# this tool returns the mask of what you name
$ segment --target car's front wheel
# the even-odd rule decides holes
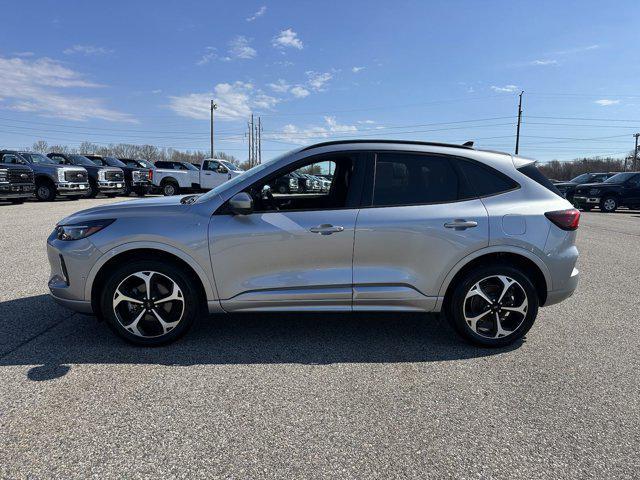
[[[500,347],[508,345],[524,336],[532,326],[536,318],[539,304],[537,292],[530,279],[519,270],[506,264],[498,264],[491,266],[484,266],[466,273],[455,286],[448,305],[448,316],[457,332],[472,343],[490,347]]]
[[[603,212],[608,213],[613,213],[618,207],[618,203],[615,197],[606,197],[605,198],[601,200],[600,206],[600,210]]]
[[[110,274],[102,291],[100,302],[101,315],[115,332],[129,342],[144,346],[155,346],[172,342],[185,334],[194,323],[200,312],[201,302],[196,284],[189,274],[177,265],[156,260],[141,260],[124,264]]]

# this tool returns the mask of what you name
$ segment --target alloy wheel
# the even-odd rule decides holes
[[[464,319],[470,329],[476,334],[486,338],[504,338],[515,332],[523,323],[527,315],[528,307],[528,300],[527,295],[522,285],[512,278],[502,275],[494,275],[486,277],[474,284],[466,294],[463,305],[463,313]]]
[[[609,198],[605,200],[603,205],[605,210],[610,211],[611,211],[615,210],[616,206],[616,203],[614,199],[610,198]]]
[[[50,195],[50,189],[47,185],[43,185],[39,187],[38,186],[37,194],[38,198],[43,199],[48,199]]]
[[[166,185],[165,184],[164,191],[165,196],[172,196],[176,194],[176,190],[173,184],[170,183]]]
[[[185,310],[185,302],[183,293],[177,283],[165,274],[152,271],[143,271],[134,273],[128,276],[119,284],[114,293],[113,300],[113,309],[116,319],[124,329],[139,337],[148,338],[160,337],[175,329],[183,318]]]

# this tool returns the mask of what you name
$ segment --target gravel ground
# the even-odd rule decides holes
[[[584,214],[579,236],[581,283],[577,294],[562,304],[543,309],[525,341],[503,350],[482,350],[462,343],[441,317],[418,315],[340,315],[310,314],[219,316],[202,320],[188,336],[172,346],[144,350],[124,344],[101,323],[58,307],[46,295],[48,272],[44,242],[56,221],[76,210],[112,200],[84,200],[0,207],[0,269],[3,287],[0,291],[0,478],[147,478],[151,476],[217,478],[636,478],[640,469],[640,336],[636,330],[639,310],[640,213]]]

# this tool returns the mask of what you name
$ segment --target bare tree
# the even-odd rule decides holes
[[[39,153],[46,153],[50,150],[48,150],[49,147],[47,142],[43,140],[39,140],[35,142],[34,142],[32,146],[32,150]]]

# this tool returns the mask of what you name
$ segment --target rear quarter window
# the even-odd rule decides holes
[[[531,163],[517,169],[521,173],[538,183],[557,195],[562,196],[560,192],[555,186],[537,167],[534,163]]]
[[[464,175],[471,191],[469,192],[470,196],[476,196],[481,197],[494,195],[512,190],[519,187],[518,183],[507,176],[490,167],[474,162],[466,160],[462,160],[458,164]]]

